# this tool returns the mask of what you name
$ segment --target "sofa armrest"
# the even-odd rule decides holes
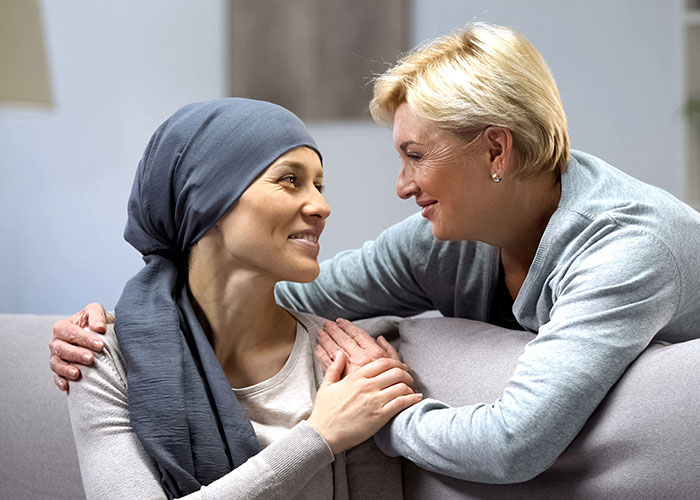
[[[426,471],[407,461],[404,465],[404,492],[407,499],[439,498],[443,500],[473,498],[486,499],[637,498],[692,498],[700,488],[700,432],[697,417],[700,413],[700,339],[678,344],[654,343],[641,354],[612,389],[574,441],[547,471],[527,482],[509,485],[491,485],[462,481]],[[509,330],[470,320],[453,318],[404,319],[399,325],[402,358],[415,372],[417,388],[427,396],[455,406],[493,401],[500,397],[517,363],[517,359],[533,336],[526,332]]]

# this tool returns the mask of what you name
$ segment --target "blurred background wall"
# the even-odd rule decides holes
[[[48,107],[0,101],[0,312],[73,313],[90,301],[100,301],[112,309],[124,283],[141,266],[140,255],[122,240],[126,201],[134,172],[144,146],[156,126],[183,103],[225,96],[228,88],[229,24],[230,5],[224,0],[149,0],[65,1],[39,0],[52,100]],[[411,46],[476,20],[508,25],[523,32],[545,56],[558,83],[568,117],[573,147],[598,155],[624,171],[667,190],[685,200],[694,202],[686,161],[684,10],[684,0],[591,0],[587,2],[463,0],[406,0]],[[415,203],[398,200],[393,191],[399,163],[388,131],[363,118],[346,120],[314,120],[308,122],[324,153],[328,199],[333,212],[321,241],[323,259],[375,237],[383,228],[416,211]]]

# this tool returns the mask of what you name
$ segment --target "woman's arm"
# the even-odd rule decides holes
[[[361,249],[344,252],[321,264],[321,274],[313,283],[307,284],[284,282],[276,286],[276,297],[278,302],[292,310],[311,312],[328,318],[347,317],[351,319],[391,314],[400,315],[411,315],[436,308],[418,282],[417,271],[412,264],[411,255],[426,255],[433,240],[430,225],[419,217],[410,217],[384,231],[376,240],[365,243]],[[105,332],[105,324],[113,320],[101,304],[93,303],[69,318],[56,322],[53,329],[53,338],[49,345],[51,354],[50,365],[55,374],[54,381],[58,388],[64,391],[68,390],[70,381],[80,380],[81,366],[92,364],[93,353],[101,350],[102,337],[83,328],[89,326],[90,330],[100,333]]]
[[[671,254],[655,239],[641,235],[635,238],[601,241],[573,264],[552,291],[554,304],[549,311],[549,321],[540,327],[537,337],[528,344],[501,398],[489,404],[450,407],[438,401],[428,399],[399,414],[376,438],[381,449],[391,455],[402,455],[426,469],[466,480],[491,483],[513,483],[528,480],[547,469],[567,447],[611,388],[631,363],[675,315],[680,298],[679,271]]]
[[[284,282],[277,285],[276,296],[278,302],[292,310],[311,312],[323,317],[356,319],[384,315],[407,316],[438,308],[444,315],[485,320],[488,312],[483,295],[488,292],[488,284],[494,252],[488,245],[469,242],[440,242],[433,237],[430,222],[417,215],[410,217],[386,230],[374,241],[368,242],[360,249],[344,252],[321,264],[321,273],[313,283],[305,284]],[[91,355],[92,342],[101,338],[84,332],[80,328],[88,325],[94,330],[107,320],[102,305],[92,304],[70,319],[58,321],[54,326],[54,338],[51,342],[51,365],[57,386],[67,391],[69,380],[78,380],[80,366],[75,363],[90,364]],[[83,322],[75,325],[75,318],[81,318]],[[83,361],[82,355],[88,355],[88,360]],[[83,350],[73,344],[88,348]]]
[[[466,480],[490,483],[511,483],[525,481],[546,470],[573,440],[603,398],[629,365],[676,313],[681,288],[679,271],[672,256],[665,247],[653,238],[639,235],[628,239],[604,239],[579,258],[551,290],[554,305],[544,313],[549,320],[540,326],[537,337],[527,347],[502,397],[493,403],[453,407],[430,398],[402,412],[375,437],[381,448],[391,456],[402,455],[429,470]],[[341,345],[350,358],[362,359],[362,342],[357,342],[350,325],[341,323],[324,329],[331,333],[320,336],[320,357],[326,365],[331,361],[328,355]]]
[[[83,380],[73,385],[68,396],[68,404],[84,487],[87,498],[128,498],[138,494],[144,498],[166,498],[159,483],[156,465],[140,444],[130,425],[125,378],[117,350],[112,347],[116,344],[111,330],[103,339],[110,341],[101,354],[95,354],[93,365],[83,368]]]

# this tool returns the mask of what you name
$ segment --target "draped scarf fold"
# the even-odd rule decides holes
[[[261,450],[250,422],[236,398],[197,319],[188,294],[186,260],[190,247],[222,218],[252,182],[277,158],[296,147],[305,146],[318,150],[306,127],[293,113],[269,102],[235,98],[186,105],[165,121],[154,133],[139,164],[129,200],[125,239],[142,253],[145,266],[127,282],[115,310],[115,332],[126,363],[129,405],[131,424],[142,445],[157,463],[163,488],[170,499],[196,491],[229,472]]]

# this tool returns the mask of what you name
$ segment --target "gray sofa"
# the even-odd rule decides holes
[[[410,499],[557,500],[564,499],[700,499],[700,339],[678,344],[652,343],[632,364],[602,402],[575,439],[549,469],[532,480],[513,485],[490,485],[461,481],[422,470],[404,461],[404,497]],[[473,321],[452,318],[406,319],[399,324],[401,339],[400,353],[405,362],[416,372],[418,389],[426,395],[455,406],[496,401],[516,367],[517,359],[533,336],[526,332],[512,331]]]
[[[0,412],[2,423],[0,430],[0,500],[38,499],[79,499],[84,497],[75,447],[73,442],[65,395],[56,389],[48,363],[48,343],[52,334],[52,324],[61,317],[44,315],[18,315],[0,314],[0,383],[2,387],[2,396],[0,400]]]
[[[515,485],[486,485],[456,480],[419,469],[408,462],[404,463],[404,486],[406,499],[560,499],[625,499],[698,498],[700,484],[700,340],[673,345],[654,344],[637,359],[610,393],[576,439],[550,469],[533,480]],[[55,388],[48,365],[48,343],[56,316],[0,314],[0,380],[2,384],[0,446],[0,499],[78,499],[84,497],[64,394]],[[405,320],[366,320],[365,328],[388,335],[400,333],[402,358],[415,370],[418,387],[425,394],[455,405],[491,401],[499,396],[525,345],[533,337],[523,332],[514,332],[471,321],[451,318],[425,318]]]

